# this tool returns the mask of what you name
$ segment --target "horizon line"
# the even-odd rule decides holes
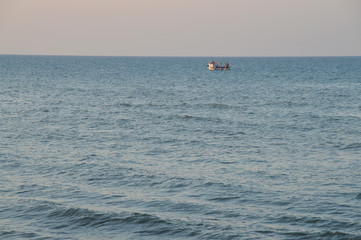
[[[166,57],[173,58],[192,58],[190,57],[199,58],[288,58],[286,57],[293,58],[303,58],[301,57],[309,58],[316,57],[314,58],[331,57],[361,57],[361,55],[278,55],[270,56],[264,55],[266,56],[257,55],[251,56],[253,55],[247,56],[210,56],[212,55],[206,56],[195,56],[197,55],[182,56],[172,55],[174,56],[162,55],[95,55],[69,54],[71,55],[63,54],[17,54],[19,53],[11,54],[4,54],[0,53],[0,56],[40,56],[67,57],[151,57],[168,58]]]

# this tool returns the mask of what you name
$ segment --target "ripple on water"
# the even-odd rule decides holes
[[[360,132],[361,58],[232,58],[232,71],[207,72],[205,58],[188,58],[9,56],[0,56],[0,209],[0,239],[233,239],[358,239],[361,235],[361,210],[359,206],[361,195],[357,180],[361,178],[360,163]]]

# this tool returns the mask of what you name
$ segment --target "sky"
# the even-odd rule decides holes
[[[21,0],[0,0],[0,54],[68,55],[134,56],[303,56],[361,56],[361,0],[217,0]]]

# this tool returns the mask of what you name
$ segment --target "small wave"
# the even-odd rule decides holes
[[[361,193],[359,193],[356,197],[356,199],[360,199],[361,201]]]
[[[179,117],[182,119],[188,120],[192,120],[205,121],[210,121],[210,119],[209,118],[194,116],[186,114],[178,116]]]
[[[132,107],[133,105],[129,103],[118,103],[114,105],[117,107]]]
[[[188,221],[173,219],[164,219],[156,215],[136,212],[129,212],[125,211],[120,213],[108,213],[96,211],[84,208],[66,208],[62,207],[53,210],[47,217],[55,221],[57,225],[56,229],[83,227],[88,227],[112,230],[127,232],[131,232],[140,236],[151,235],[159,237],[162,236],[183,236],[185,237],[190,236],[194,237],[202,233],[198,232],[195,232]]]
[[[322,229],[331,229],[343,227],[341,228],[345,229],[354,229],[358,227],[358,223],[353,222],[349,221],[344,221],[336,219],[325,218],[318,216],[310,216],[290,215],[281,216],[276,218],[270,218],[273,223],[278,224],[293,224],[301,226],[307,226],[318,227]],[[320,236],[325,237],[331,237],[331,239],[342,236],[347,237],[353,236],[347,233],[335,232],[313,232],[315,233],[309,232],[290,232],[285,235],[295,236],[299,234],[303,235],[304,234],[311,237],[309,239],[319,239]]]
[[[184,115],[178,115],[169,117],[169,119],[173,119],[174,118],[188,121],[189,120],[195,121],[208,122],[218,122],[216,123],[222,122],[222,119],[215,117],[211,117],[195,116],[187,114],[182,114]]]
[[[361,143],[351,143],[353,144],[349,144],[344,147],[340,148],[343,150],[354,150],[361,149]]]
[[[0,231],[0,235],[1,239],[2,237],[6,238],[11,237],[18,235],[18,232],[14,230],[7,230],[3,231]]]
[[[69,208],[62,206],[58,206],[47,214],[47,218],[59,222],[55,228],[64,228],[77,226],[82,227],[86,226],[93,227],[117,228],[123,226],[126,224],[146,225],[147,227],[156,226],[161,224],[170,225],[167,221],[153,215],[135,212],[109,213],[100,212],[84,208],[71,207]]]
[[[208,200],[218,202],[223,202],[235,200],[240,199],[240,196],[220,196],[218,197],[211,198]]]
[[[190,115],[184,114],[186,115],[182,115],[182,118],[188,119],[192,118],[196,118]]]
[[[339,238],[346,239],[352,239],[350,235],[342,232],[337,231],[333,232],[334,231],[330,232],[332,231],[327,231],[322,233],[321,232],[320,237],[328,239],[341,239]],[[354,239],[359,239],[357,238],[356,238]],[[351,238],[348,238],[349,237]]]
[[[342,232],[336,231],[325,231],[320,233],[316,233],[299,231],[300,232],[291,232],[283,234],[293,239],[359,239],[359,237],[354,235]]]
[[[37,238],[40,236],[36,233],[30,232],[25,232],[16,230],[12,230],[8,231],[0,231],[0,239],[28,239]]]
[[[231,108],[231,106],[225,104],[215,103],[210,103],[205,105],[211,108]]]
[[[183,107],[187,106],[187,108],[206,108],[223,109],[238,109],[242,108],[238,105],[231,105],[220,103],[201,103],[193,104],[184,102],[181,104],[177,104],[172,107]]]
[[[53,229],[59,233],[59,230],[63,231],[72,231],[86,227],[90,229],[99,229],[127,234],[131,233],[139,236],[139,239],[146,235],[148,236],[152,235],[157,237],[166,236],[170,238],[177,237],[195,237],[200,236],[202,232],[193,228],[188,221],[177,219],[164,219],[153,214],[123,211],[119,213],[113,212],[107,212],[77,207],[69,207],[60,203],[53,202],[45,200],[26,199],[37,205],[21,212],[21,217],[30,218],[37,222],[41,225],[46,224],[47,228]],[[48,238],[42,234],[40,235],[30,231],[19,231],[19,229],[0,230],[0,239],[25,238]],[[27,200],[25,199],[17,199],[20,200]]]
[[[57,229],[80,227],[86,226],[91,227],[119,228],[124,225],[128,224],[135,225],[144,225],[148,227],[162,225],[171,225],[171,223],[155,215],[143,213],[123,211],[119,212],[105,212],[84,207],[73,206],[69,206],[59,202],[45,199],[23,198],[11,198],[8,200],[17,201],[22,206],[18,210],[22,218],[27,217],[37,218],[39,222],[43,221],[52,226],[52,228]],[[25,202],[31,205],[27,208],[23,208]]]

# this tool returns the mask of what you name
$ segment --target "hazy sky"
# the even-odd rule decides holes
[[[191,0],[0,0],[0,54],[29,54],[86,55],[147,56],[337,56],[342,55],[361,56],[361,0]]]

